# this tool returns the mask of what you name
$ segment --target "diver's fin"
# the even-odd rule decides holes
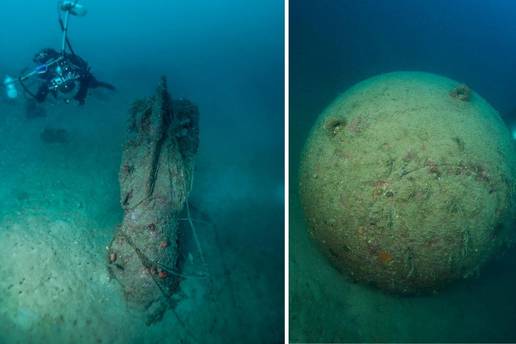
[[[110,90],[115,91],[116,89],[117,88],[113,85],[109,83],[96,80],[94,80],[90,83],[89,87],[92,88],[106,88]]]

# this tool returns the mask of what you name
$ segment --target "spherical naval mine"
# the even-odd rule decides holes
[[[386,291],[402,294],[416,294],[435,291],[455,280],[475,275],[487,261],[512,243],[514,235],[512,231],[514,216],[516,159],[511,135],[498,114],[486,101],[471,89],[455,81],[432,74],[416,72],[396,72],[377,76],[359,83],[337,98],[317,119],[304,148],[300,171],[300,196],[311,236],[335,267],[357,281],[374,285]]]

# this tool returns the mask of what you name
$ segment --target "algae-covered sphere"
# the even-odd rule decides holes
[[[348,272],[354,280],[373,284],[387,291],[404,294],[434,291],[454,280],[474,275],[487,260],[511,243],[515,196],[514,187],[516,164],[513,145],[509,132],[496,111],[482,98],[466,86],[441,76],[417,72],[396,72],[377,76],[357,84],[335,100],[319,117],[310,134],[303,153],[300,174],[300,194],[311,236],[339,270]]]

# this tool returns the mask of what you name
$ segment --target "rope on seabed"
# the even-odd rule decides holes
[[[171,296],[168,295],[163,289],[163,288],[160,283],[154,275],[151,275],[151,278],[159,289],[167,301],[169,305],[169,309],[171,310],[174,315],[180,326],[184,330],[186,334],[193,342],[197,343],[199,342],[197,339],[189,329],[185,322],[179,315],[175,309]]]
[[[197,278],[202,279],[207,278],[208,274],[204,272],[202,272],[198,274],[186,274],[180,273],[174,270],[167,266],[162,264],[158,261],[155,261],[156,265],[160,267],[163,270],[175,276],[183,278]]]
[[[204,253],[201,246],[199,239],[197,235],[197,232],[192,220],[190,212],[189,201],[187,197],[186,202],[187,219],[189,223],[192,230],[193,237],[200,255],[201,261],[204,267],[206,267],[206,262],[204,257]],[[192,165],[191,170],[190,181],[189,192],[191,192],[193,188],[194,172],[193,174],[194,167],[195,169],[193,162]]]
[[[194,240],[196,244],[203,266],[206,267],[206,262],[205,260],[203,251],[198,238],[196,229],[191,218],[190,211],[189,203],[187,199],[186,203],[187,217],[187,218],[193,233]]]
[[[179,315],[174,306],[170,304],[172,306],[168,308],[170,308],[178,322],[185,332],[188,337],[194,342],[197,343],[199,342],[194,334],[192,333],[187,325]],[[188,221],[191,227],[195,241],[201,257],[202,261],[205,267],[204,255],[197,236],[196,230],[193,224],[190,214],[188,198],[186,200],[186,207],[187,211]],[[190,191],[192,190],[193,184],[193,166],[192,169],[192,176],[190,182]],[[171,271],[171,273],[179,276],[184,275]],[[161,290],[161,287],[157,281],[153,278],[154,281],[158,286]],[[202,278],[209,275],[207,272]],[[166,298],[170,302],[171,298]]]

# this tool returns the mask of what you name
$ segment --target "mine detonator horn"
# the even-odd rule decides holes
[[[79,0],[74,0],[70,1],[66,0],[63,0],[58,3],[60,12],[59,11],[59,24],[60,24],[63,36],[62,35],[61,54],[64,55],[67,45],[70,50],[72,54],[75,54],[67,37],[69,18],[70,15],[79,16],[83,16],[87,14],[87,9],[81,4],[79,4]],[[61,12],[64,12],[64,20],[61,15]]]

